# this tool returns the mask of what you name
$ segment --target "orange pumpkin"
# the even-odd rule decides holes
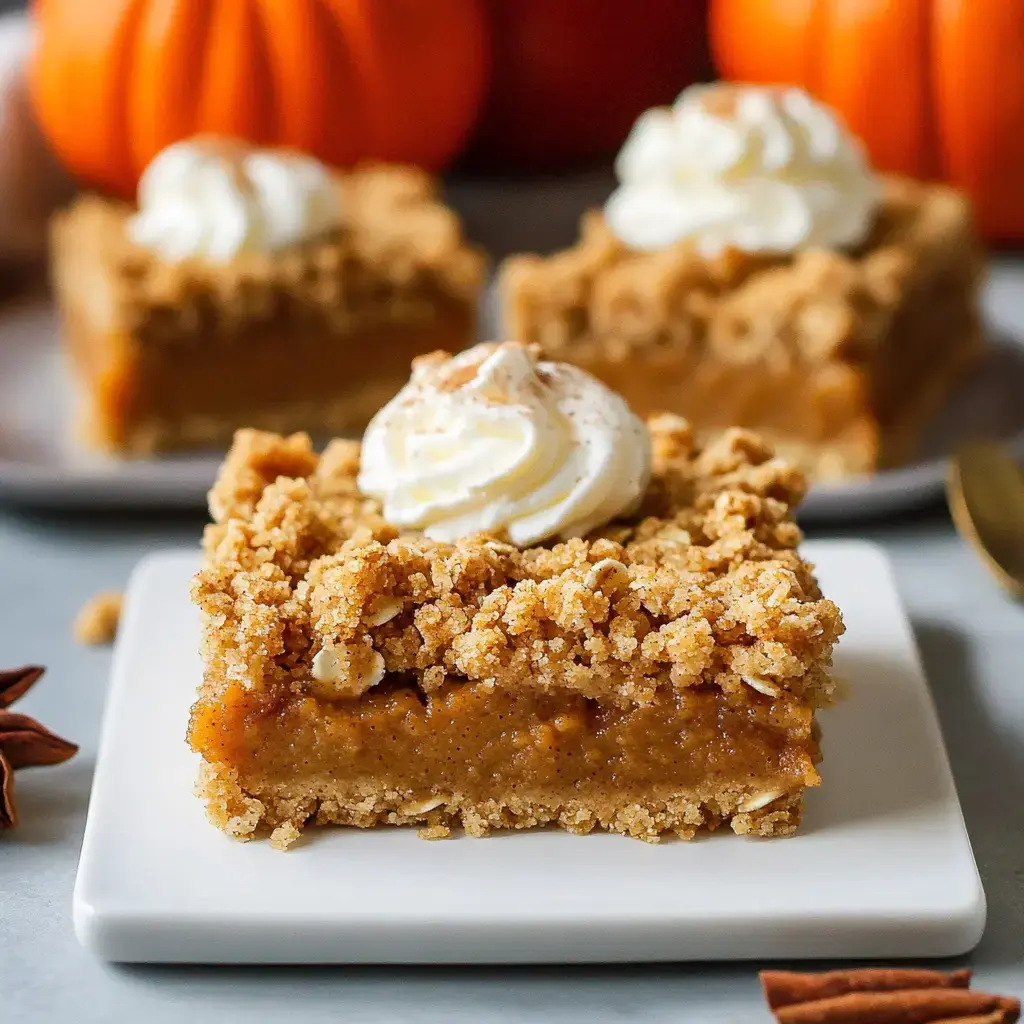
[[[980,227],[992,240],[1024,241],[1024,4],[1019,0],[736,0],[713,0],[711,15],[712,50],[723,76],[740,81],[797,83],[839,110],[864,141],[878,167],[922,178],[943,178],[966,190],[973,198]]]
[[[39,41],[31,77],[33,98],[40,124],[59,157],[76,175],[96,186],[126,195],[133,192],[141,172],[156,153],[171,142],[201,132],[236,135],[257,143],[294,146],[341,167],[365,158],[415,163],[437,171],[458,153],[474,121],[485,90],[488,58],[485,18],[479,0],[43,0],[37,1]]]

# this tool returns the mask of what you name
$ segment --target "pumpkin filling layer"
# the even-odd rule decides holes
[[[469,311],[439,307],[431,320],[422,324],[367,326],[343,338],[325,328],[297,327],[286,318],[249,331],[243,361],[236,348],[212,335],[193,339],[179,350],[165,346],[133,346],[130,340],[91,331],[88,324],[70,310],[66,314],[69,344],[88,400],[88,437],[105,447],[127,450],[135,454],[229,442],[239,424],[282,431],[306,429],[325,434],[360,431],[382,403],[390,399],[404,383],[411,358],[439,348],[460,347],[472,336],[473,318]],[[367,350],[374,353],[372,361],[362,358]],[[308,372],[294,373],[294,367],[308,368]]]
[[[443,827],[460,823],[478,835],[492,827],[523,827],[555,820],[578,832],[598,825],[650,838],[667,829],[689,837],[701,825],[712,827],[727,816],[740,831],[779,832],[793,827],[793,806],[804,788],[818,783],[811,711],[790,697],[773,700],[759,694],[734,702],[715,686],[666,693],[645,704],[617,707],[576,695],[502,691],[481,683],[451,683],[425,696],[415,686],[388,681],[356,700],[331,702],[288,694],[256,696],[237,687],[200,701],[194,710],[189,740],[212,768],[206,794],[225,809],[222,824],[260,803],[263,823],[271,827],[299,819],[362,825],[393,821]]]

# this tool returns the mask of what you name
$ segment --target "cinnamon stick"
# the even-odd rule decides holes
[[[1014,1018],[1007,1018],[1004,1010],[998,1010],[991,1013],[977,1016],[950,1018],[940,1021],[932,1022],[932,1024],[1001,1024],[1008,1020],[1012,1021]]]
[[[905,989],[968,988],[972,975],[970,970],[963,969],[947,972],[919,969],[885,968],[839,970],[815,974],[781,971],[762,971],[759,977],[769,1007],[773,1010],[789,1005],[814,1001],[860,991],[889,991]]]
[[[1015,1000],[959,988],[939,987],[930,989],[875,992],[862,991],[783,1007],[775,1011],[778,1024],[931,1024],[944,1020],[961,1021],[966,1018],[998,1014],[994,1019],[1001,1024],[1011,1024],[1019,1018],[1020,1003]]]

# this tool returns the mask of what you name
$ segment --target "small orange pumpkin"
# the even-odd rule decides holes
[[[981,229],[993,240],[1024,242],[1024,4],[1019,0],[769,0],[713,0],[711,11],[712,50],[723,77],[742,81],[798,84],[839,110],[853,130],[863,138],[877,167],[923,178],[948,180],[971,194]]]
[[[474,121],[485,90],[488,59],[485,15],[476,0],[37,0],[39,40],[31,76],[33,100],[42,129],[67,168],[92,185],[125,195],[133,192],[141,172],[156,153],[172,142],[202,132],[240,136],[258,144],[295,146],[339,167],[364,159],[415,163],[437,171],[458,153]]]

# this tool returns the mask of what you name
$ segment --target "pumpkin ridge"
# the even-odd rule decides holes
[[[144,16],[136,26],[128,81],[132,81],[132,88],[128,90],[127,121],[131,168],[136,180],[155,154],[171,143],[195,134],[197,125],[196,108],[201,96],[204,57],[210,43],[210,23],[212,16],[211,0],[146,0]]]
[[[327,134],[324,123],[329,114],[326,101],[326,84],[332,79],[331,66],[339,57],[327,52],[324,23],[331,21],[321,0],[292,0],[285,6],[278,0],[268,0],[264,4],[272,79],[277,97],[277,114],[282,136],[295,148],[312,153],[323,152],[323,141]]]
[[[977,221],[988,237],[1003,243],[1024,241],[1024,115],[1024,9],[1017,0],[936,0],[937,113],[949,180],[973,196]]]
[[[371,48],[377,45],[372,37],[364,38],[359,26],[360,3],[349,0],[319,0],[331,16],[328,20],[336,43],[338,54],[345,56],[332,64],[336,95],[343,96],[343,111],[331,115],[335,118],[343,115],[347,122],[344,132],[335,130],[329,133],[325,141],[325,150],[334,164],[345,166],[357,162],[359,152],[374,152],[372,126],[377,119],[371,109],[371,100],[364,77],[360,72],[358,54],[361,48]]]
[[[263,55],[266,74],[265,93],[266,105],[263,113],[262,126],[265,132],[265,139],[259,140],[269,143],[273,140],[281,137],[284,130],[284,122],[281,93],[277,80],[277,73],[269,40],[272,33],[270,14],[267,9],[268,0],[254,0],[253,8],[255,19],[254,35],[259,37],[259,47]]]
[[[267,115],[273,111],[268,52],[261,6],[251,0],[221,0],[212,5],[200,75],[205,84],[196,106],[197,126],[215,134],[239,136],[258,144],[266,144],[274,138],[275,122]]]
[[[130,146],[128,96],[127,92],[114,88],[108,100],[99,99],[100,103],[106,102],[108,106],[109,128],[108,147],[115,155],[116,166],[124,169],[115,180],[105,184],[119,193],[134,197],[131,150]],[[114,82],[132,73],[133,42],[144,15],[146,0],[133,0],[126,6],[122,28],[121,47],[112,47],[113,51],[119,53],[120,68],[110,76]],[[103,156],[103,163],[110,164],[110,151]],[[97,18],[102,15],[94,14]]]
[[[805,39],[804,60],[805,65],[801,82],[796,83],[814,95],[821,97],[825,88],[825,68],[827,49],[826,45],[830,34],[830,27],[833,21],[833,12],[830,5],[833,0],[817,0],[811,5],[808,24],[808,31]]]
[[[922,147],[921,154],[922,177],[931,180],[940,179],[945,172],[944,163],[936,115],[937,92],[935,51],[936,41],[934,0],[927,0],[922,20],[922,31],[916,40],[918,49],[917,64],[922,77],[921,86],[922,101],[920,110]]]

